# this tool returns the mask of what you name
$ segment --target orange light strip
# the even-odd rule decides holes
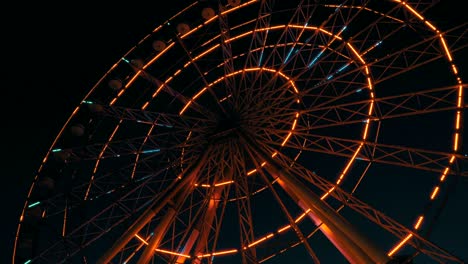
[[[216,252],[215,252],[212,253],[199,255],[196,257],[201,258],[216,256],[229,254],[236,253],[239,251],[236,249],[231,249],[233,250],[228,250]]]
[[[190,255],[182,254],[183,253],[174,252],[166,250],[160,249],[155,249],[155,251],[168,254],[171,255],[180,256],[188,258],[192,257]]]
[[[225,15],[236,10],[251,4],[260,1],[258,0],[252,0],[247,2],[231,8],[222,12],[222,13],[220,14]]]
[[[458,148],[459,134],[460,133],[456,132],[454,137],[453,150],[456,151],[458,150]]]
[[[414,234],[408,234],[399,244],[390,251],[387,255],[390,257],[402,247],[413,235]]]
[[[432,30],[436,31],[438,30],[434,27],[436,26],[433,26],[430,22],[426,20],[425,23],[425,24],[431,28]]]
[[[349,42],[346,42],[346,44],[352,51],[355,55],[361,62],[364,66],[366,64],[365,62],[360,55]],[[367,67],[366,68],[367,70]]]
[[[434,200],[436,197],[438,193],[440,188],[438,187],[440,186],[435,186],[435,188],[434,188],[430,197],[431,200]]]
[[[285,231],[291,228],[291,225],[288,225],[284,227],[279,229],[277,232],[280,233]]]
[[[249,248],[258,244],[274,236],[274,234],[272,233],[269,234],[263,237],[248,245],[247,248]],[[244,249],[246,248],[245,246]]]
[[[192,102],[191,100],[187,102],[187,103],[182,109],[179,113],[179,115],[182,115],[190,105]]]
[[[461,103],[463,92],[463,86],[461,85],[459,85],[459,89],[458,98],[457,107],[461,107],[462,106]],[[460,83],[462,82],[460,81],[459,81]]]
[[[445,51],[449,61],[452,62],[452,57],[448,48],[446,44],[445,40],[442,35],[443,34],[439,34],[440,39],[444,49],[445,49]]]
[[[208,188],[213,186],[215,187],[222,186],[233,183],[235,182],[232,180],[229,181],[217,183],[213,185],[207,184],[199,184],[195,183],[194,186],[199,187],[197,186]]]
[[[148,67],[155,61],[164,54],[171,48],[175,45],[175,42],[170,43],[164,50],[163,50],[156,55],[143,66],[144,71],[147,67]]]
[[[334,186],[328,190],[320,199],[323,200],[332,192],[337,188]],[[337,184],[340,184],[341,180],[341,179],[339,179]],[[341,178],[341,176],[339,177]]]
[[[166,250],[162,249],[155,249],[155,251],[172,255],[178,256],[182,256],[188,258],[189,258],[192,256],[176,252]],[[135,234],[135,237],[140,240],[140,241],[146,245],[149,245],[149,243],[139,235],[137,234]]]
[[[134,236],[146,245],[148,245],[148,242],[140,236],[138,234],[134,234],[136,235]]]
[[[205,55],[209,53],[215,49],[221,46],[219,45],[221,44],[217,44],[203,52],[192,59],[194,61],[196,61]],[[192,63],[190,60],[188,63],[183,66],[186,67]]]
[[[138,70],[135,74],[127,83],[122,90],[119,91],[119,92],[114,99],[113,98],[109,105],[112,106],[116,102],[118,98],[120,98],[123,94],[137,78],[140,75],[141,71],[142,70]]]
[[[414,229],[416,229],[416,230],[420,228],[418,227],[420,227],[422,223],[424,218],[423,216],[419,216],[419,217],[415,225],[414,224]]]
[[[247,173],[248,176],[256,172],[256,169],[254,169],[248,172]]]
[[[135,175],[137,167],[137,164],[139,164],[140,154],[143,146],[145,146],[148,139],[156,125],[152,124],[145,137],[142,144],[141,143],[140,151],[137,152],[136,155],[134,164],[131,175],[131,179],[133,179]]]
[[[207,87],[205,87],[199,91],[195,96],[193,96],[192,100],[195,100],[202,94],[207,90]]]
[[[451,164],[453,163],[455,159],[455,155],[452,155],[450,160],[449,161],[450,165]]]
[[[441,177],[440,178],[440,182],[443,182],[444,181],[449,170],[449,167],[446,167]]]
[[[460,122],[461,112],[459,111],[457,111],[456,119],[456,123],[455,128],[458,130],[460,127]]]
[[[219,183],[217,183],[213,186],[216,186],[214,187],[221,186],[234,183],[234,181],[232,180],[228,181]]]
[[[301,221],[311,210],[312,209],[309,209],[307,210],[298,217],[295,221],[295,223],[297,223]]]
[[[453,63],[452,65],[452,69],[455,75],[459,74],[458,73],[458,71],[455,65]]]
[[[183,39],[187,36],[191,34],[204,26],[204,23],[201,24],[196,27],[192,29],[186,33],[180,36],[181,39]]]
[[[422,16],[410,6],[405,3],[406,2],[402,2],[403,5],[406,6],[407,9],[419,18],[419,19],[424,21],[424,17]]]
[[[101,159],[104,153],[115,135],[121,124],[123,120],[121,119],[120,118],[119,122],[114,129],[112,133],[100,152],[97,159],[93,169],[93,172],[88,185],[87,190],[85,194],[84,200],[87,200],[91,187],[91,186],[93,182]]]

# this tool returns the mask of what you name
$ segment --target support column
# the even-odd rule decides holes
[[[175,186],[161,201],[157,200],[145,211],[143,213],[116,241],[110,249],[109,249],[98,259],[97,264],[105,264],[110,263],[116,254],[122,250],[125,245],[129,243],[130,240],[134,238],[137,233],[159,213],[161,209],[165,207],[169,201],[173,199],[177,193],[179,193],[181,189],[188,186],[193,183],[194,180],[198,174],[202,166],[207,160],[209,151],[205,151],[198,161],[197,164],[186,172],[183,172],[179,175],[182,180],[178,183],[177,182]]]
[[[192,263],[199,263],[199,258],[198,260],[197,255],[201,254],[203,249],[206,247],[208,240],[209,232],[210,234],[212,224],[214,220],[220,199],[221,193],[225,186],[221,186],[216,188],[210,198],[210,200],[204,216],[204,217],[200,219],[194,231],[192,232],[196,233],[196,243],[194,251],[194,259]],[[189,246],[188,243],[191,241],[188,241],[186,247],[184,251],[190,252],[190,251],[195,243]],[[176,263],[185,263],[180,261],[181,257],[180,256]]]
[[[157,249],[178,212],[185,200],[188,196],[193,190],[193,185],[182,189],[178,196],[175,200],[172,207],[171,205],[159,223],[156,227],[153,233],[154,233],[143,252],[138,261],[137,264],[146,264],[150,261],[153,256],[155,249]]]
[[[224,184],[223,186],[213,187],[214,189],[211,194],[208,203],[208,205],[204,214],[198,221],[188,239],[185,245],[182,253],[186,255],[190,255],[190,252],[195,244],[194,257],[191,263],[200,263],[200,259],[196,257],[203,252],[202,251],[206,246],[208,242],[208,238],[216,213],[221,196],[222,193],[225,188]],[[226,169],[221,180],[224,181],[231,180],[233,175],[232,169],[228,168],[224,168]],[[183,256],[179,256],[176,261],[176,264],[181,264],[185,262],[186,258]]]
[[[274,178],[278,178],[278,182],[283,189],[296,201],[301,208],[312,210],[309,214],[316,224],[322,223],[320,228],[326,237],[331,241],[350,263],[355,264],[362,264],[366,263],[373,264],[379,263],[381,264],[388,263],[390,260],[386,254],[381,250],[376,248],[371,242],[360,233],[345,219],[326,203],[305,186],[285,169],[284,169],[250,137],[240,134],[240,136],[252,151],[257,155],[259,160],[267,162],[265,168]]]

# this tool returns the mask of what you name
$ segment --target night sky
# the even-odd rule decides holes
[[[184,1],[163,1],[168,7],[153,4],[149,6],[143,1],[113,1],[106,4],[84,4],[80,1],[66,2],[54,5],[42,1],[34,3],[15,3],[11,10],[3,9],[7,13],[12,12],[12,20],[2,22],[6,30],[2,34],[3,75],[9,81],[2,83],[2,115],[4,121],[2,127],[4,147],[2,163],[3,171],[1,188],[2,204],[6,207],[3,211],[3,228],[0,255],[0,263],[10,263],[18,220],[27,195],[27,191],[38,167],[59,130],[86,93],[123,54],[154,28],[188,2]],[[459,7],[449,14],[446,7],[458,1],[452,0],[435,10],[447,24],[466,21],[466,16],[462,16],[463,8]],[[468,239],[460,242],[468,249]],[[465,187],[468,187],[467,180],[463,179]],[[459,196],[466,200],[466,196]]]

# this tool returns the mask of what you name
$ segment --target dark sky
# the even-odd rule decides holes
[[[62,125],[85,94],[112,65],[139,40],[170,15],[174,14],[176,7],[157,5],[148,6],[144,1],[114,1],[107,3],[85,4],[80,1],[64,2],[54,5],[41,1],[36,3],[17,3],[9,9],[2,9],[6,13],[11,13],[12,18],[2,22],[4,29],[2,35],[3,76],[7,78],[7,82],[2,83],[2,114],[4,122],[2,127],[4,147],[2,163],[3,171],[1,188],[2,202],[6,207],[3,211],[3,226],[0,264],[10,262],[17,222],[26,197],[29,186],[42,159]],[[461,13],[463,9],[459,7],[447,16],[443,8],[436,10],[445,16],[447,23],[467,20]],[[182,6],[189,2],[187,1],[159,1],[172,6],[176,2]]]
[[[13,13],[12,19],[4,22],[7,37],[2,37],[5,60],[3,75],[7,75],[9,81],[2,85],[5,92],[3,96],[2,112],[5,122],[2,129],[5,145],[2,165],[5,169],[1,186],[2,201],[5,207],[3,221],[4,227],[1,242],[0,263],[8,263],[11,259],[12,248],[17,224],[30,184],[41,161],[62,126],[86,93],[108,69],[113,64],[138,41],[166,19],[168,14],[174,14],[173,8],[153,5],[148,7],[143,1],[119,1],[95,4],[86,4],[80,1],[55,4],[42,3],[29,3],[25,6],[14,4],[9,11]]]

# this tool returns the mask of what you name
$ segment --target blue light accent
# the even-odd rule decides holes
[[[127,59],[126,58],[122,58],[122,60],[128,63],[129,63],[131,62]]]
[[[139,182],[150,177],[150,175],[143,177],[135,181],[135,182]]]
[[[332,73],[331,75],[328,76],[327,79],[328,80],[332,79],[333,77]]]
[[[153,149],[149,150],[145,150],[140,153],[144,154],[153,153],[158,152],[161,150],[159,149]]]
[[[311,68],[319,58],[324,52],[323,49],[311,62],[308,66],[308,68]]]
[[[262,63],[263,56],[264,52],[264,50],[262,49],[258,64],[258,67],[260,67]]]
[[[341,3],[335,10],[334,12],[337,12],[339,9],[340,7],[341,9],[342,5]]]
[[[374,43],[374,47],[375,47],[379,46],[382,42],[383,41],[378,41],[375,45]]]
[[[59,148],[55,149],[53,149],[52,152],[55,152],[53,153],[58,152],[62,151],[63,150]]]
[[[356,92],[358,93],[362,91],[362,89],[357,89]]]
[[[289,58],[294,50],[294,48],[291,48],[287,56],[284,61],[284,63],[288,63],[286,62],[290,59]]]
[[[31,263],[32,260],[26,260],[28,261],[24,262],[24,264],[28,264]]]
[[[351,64],[346,64],[340,68],[337,72],[338,73],[342,71]]]
[[[91,101],[88,101],[84,100],[86,101],[82,101],[82,103],[89,104],[95,104]]]
[[[40,201],[39,201],[37,202],[36,202],[32,204],[29,205],[28,208],[31,208],[35,206],[40,204]]]
[[[173,128],[173,126],[171,125],[163,124],[159,124],[159,123],[155,125],[162,127]]]
[[[171,125],[166,124],[162,124],[158,123],[154,124],[149,121],[140,120],[136,120],[137,123],[152,124],[160,127],[173,128],[173,126]]]

